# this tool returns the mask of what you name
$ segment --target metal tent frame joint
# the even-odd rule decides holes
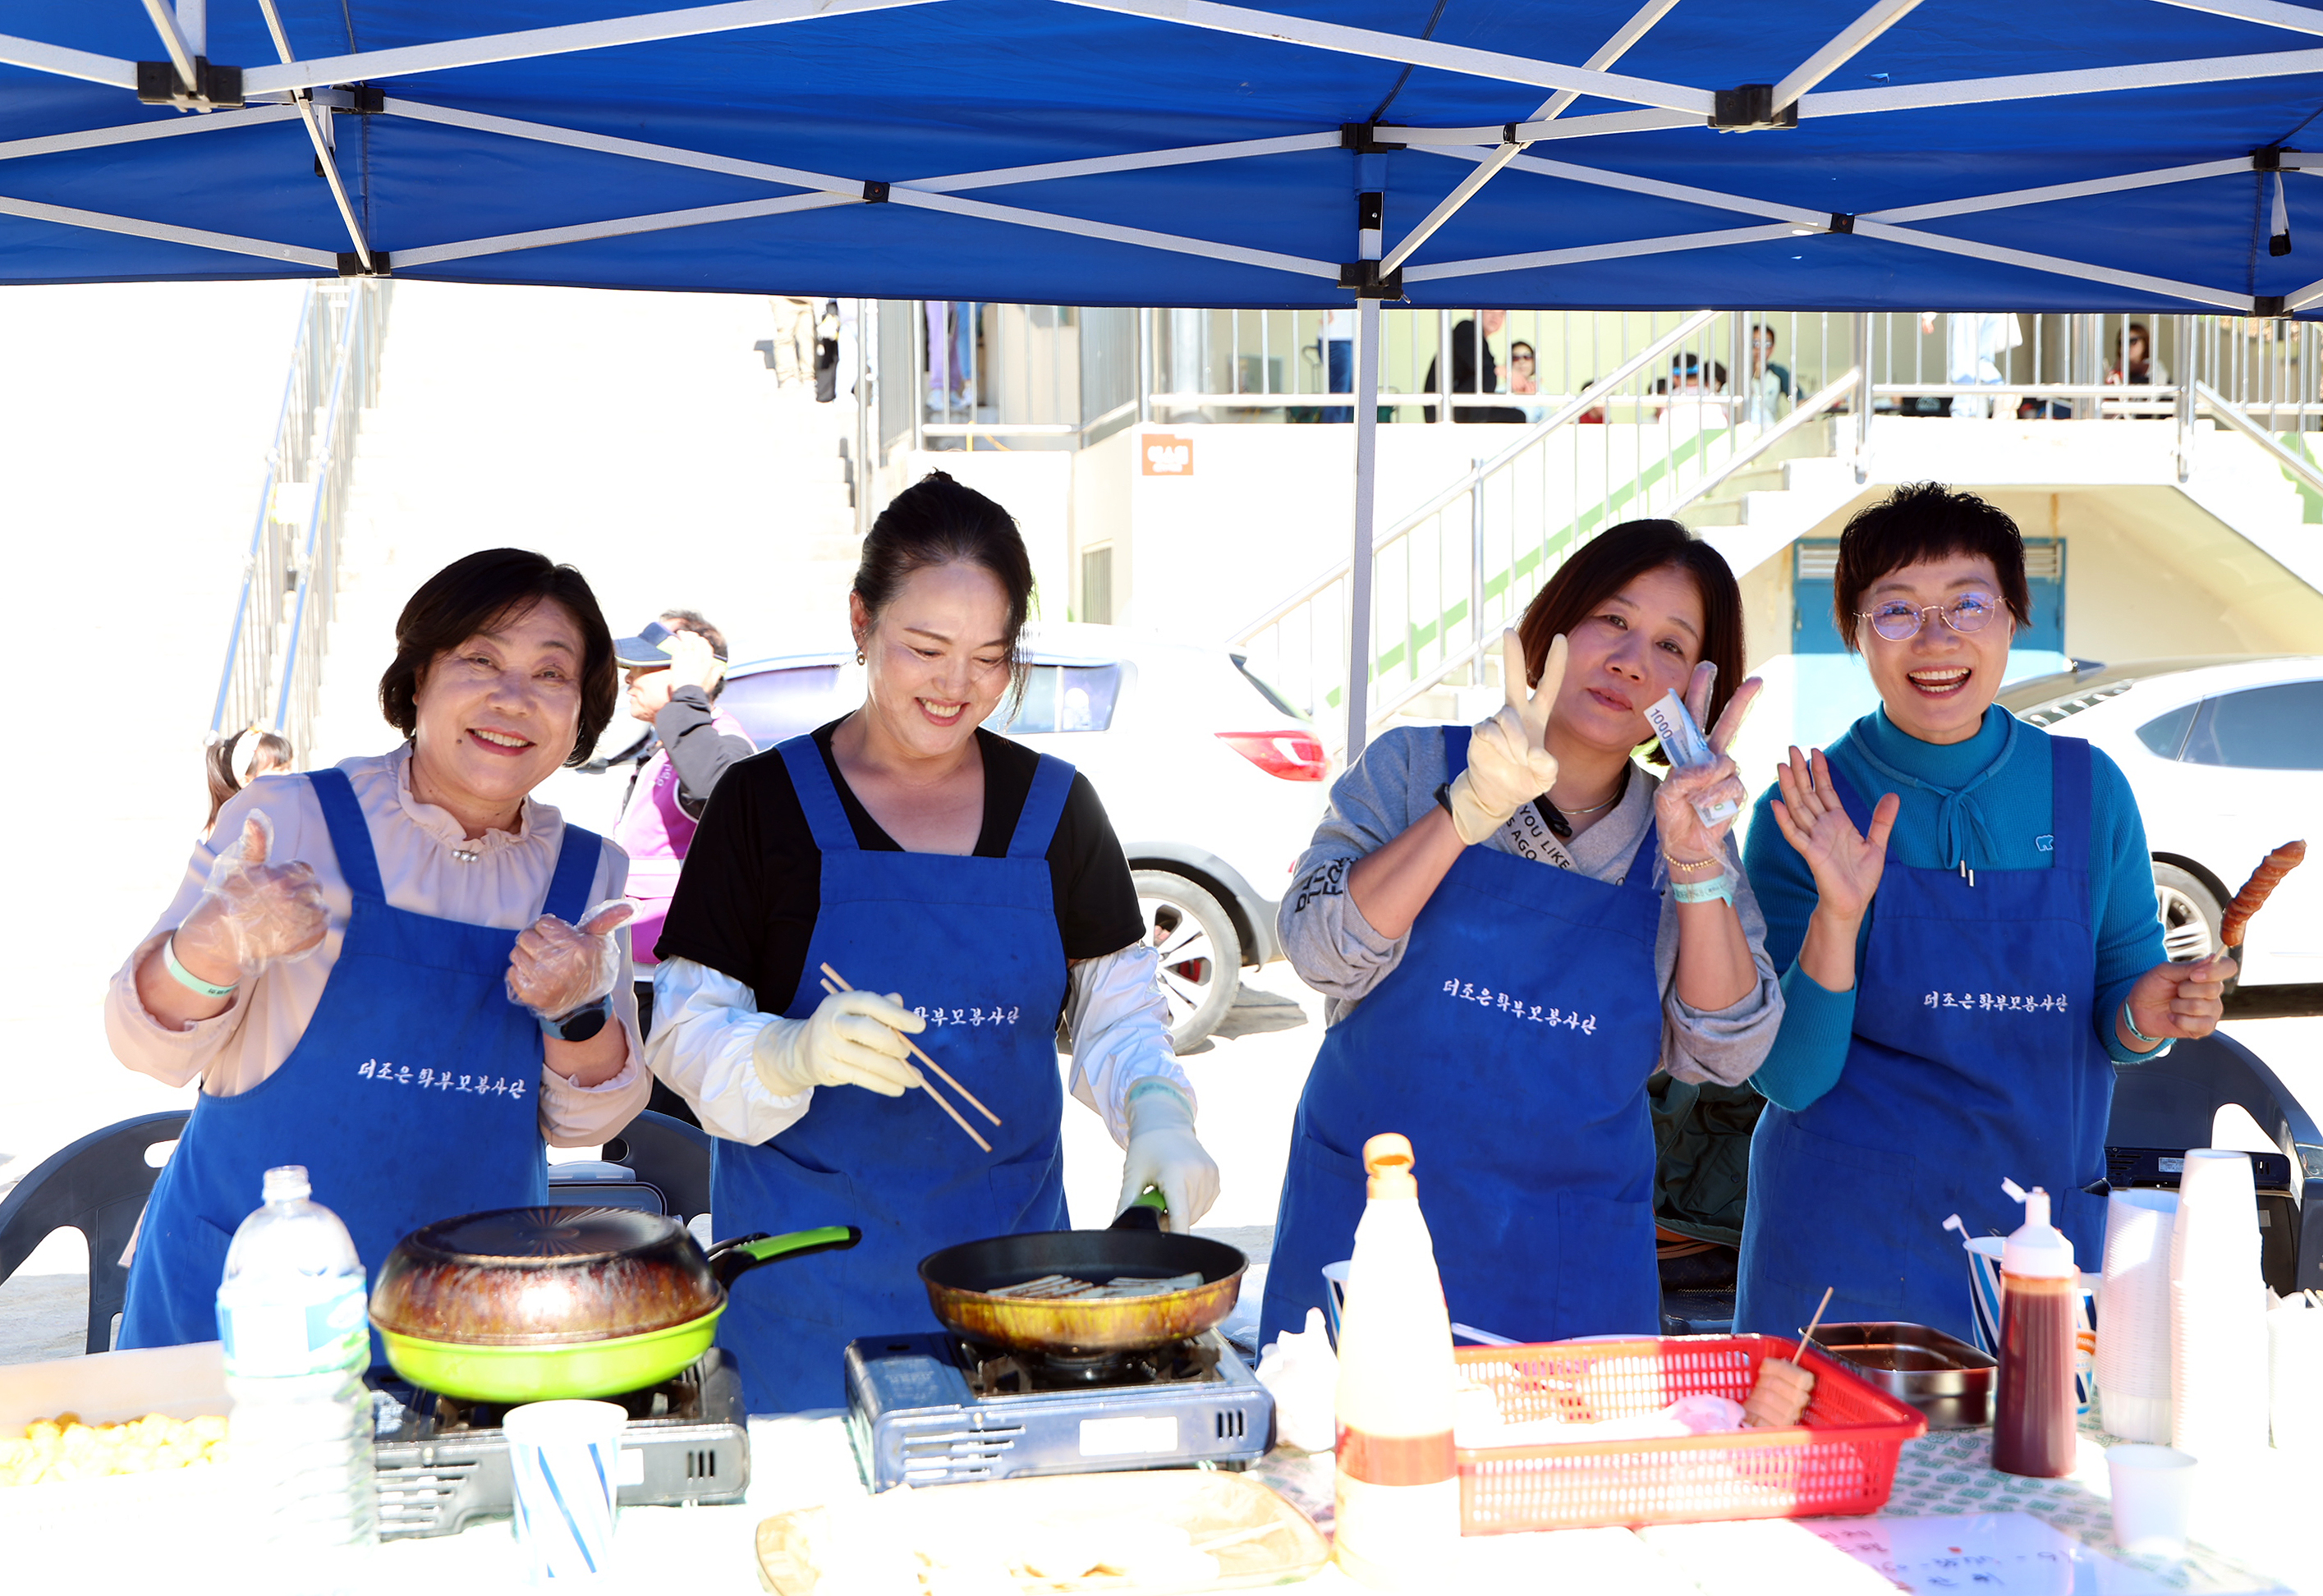
[[[362,255],[352,252],[340,252],[336,257],[337,272],[342,278],[388,277],[392,274],[390,252],[372,249],[370,252],[370,264],[366,266]]]
[[[1778,108],[1774,104],[1775,84],[1747,84],[1714,92],[1714,107],[1707,121],[1710,128],[1722,132],[1758,131],[1777,128],[1795,128],[1798,124],[1798,106],[1795,99]]]
[[[137,99],[143,104],[171,106],[181,112],[244,108],[243,75],[241,67],[216,65],[197,55],[191,60],[196,81],[188,84],[172,60],[135,62]]]
[[[1382,261],[1375,260],[1361,260],[1340,264],[1337,286],[1354,292],[1359,299],[1402,301],[1406,298],[1401,267],[1382,275],[1379,271]]]
[[[1857,217],[1851,214],[1833,212],[1830,215],[1826,229],[1827,233],[1850,234],[1854,234]]]
[[[889,202],[891,185],[886,181],[866,179],[862,185],[861,198],[867,203],[877,204]]]
[[[1375,123],[1351,123],[1340,124],[1340,147],[1359,153],[1380,153],[1403,151],[1409,146],[1402,142],[1381,141],[1377,136],[1382,124]]]
[[[2285,303],[2289,295],[2254,296],[2251,315],[2259,318],[2282,318],[2290,314]]]

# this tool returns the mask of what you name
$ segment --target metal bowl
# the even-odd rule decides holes
[[[1909,1404],[1926,1417],[1932,1429],[1976,1428],[1990,1424],[1997,1362],[1988,1354],[1941,1330],[1911,1323],[1823,1324],[1816,1332],[1814,1344],[1868,1384]]]

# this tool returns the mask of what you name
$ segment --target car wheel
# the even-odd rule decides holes
[[[1149,943],[1161,953],[1161,985],[1170,1008],[1173,1049],[1183,1054],[1210,1035],[1226,1015],[1237,993],[1243,950],[1234,923],[1214,895],[1188,878],[1162,870],[1136,870],[1133,876]]]
[[[2208,886],[2197,876],[2178,867],[2156,861],[2153,871],[2159,916],[2163,929],[2165,957],[2176,963],[2204,959],[2218,950],[2223,908]]]

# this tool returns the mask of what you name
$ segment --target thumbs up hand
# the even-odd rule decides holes
[[[627,963],[615,933],[637,913],[636,903],[618,897],[594,905],[577,927],[546,913],[518,936],[505,980],[510,999],[546,1020],[559,1019],[609,995],[624,974]]]
[[[225,986],[252,978],[270,964],[301,958],[321,943],[326,930],[326,912],[321,888],[311,868],[302,861],[278,866],[269,862],[274,843],[274,826],[265,811],[252,810],[236,843],[216,857],[200,900],[174,934],[176,955],[191,973]]]

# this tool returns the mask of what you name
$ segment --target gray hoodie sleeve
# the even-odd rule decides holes
[[[1336,1024],[1399,964],[1409,939],[1385,937],[1368,923],[1345,888],[1351,866],[1424,817],[1448,773],[1438,728],[1389,729],[1336,783],[1326,816],[1299,864],[1277,919],[1285,954],[1304,980],[1326,995],[1326,1024]],[[1655,956],[1664,1014],[1661,1067],[1680,1080],[1740,1084],[1759,1066],[1779,1028],[1783,1006],[1780,986],[1764,949],[1765,924],[1731,836],[1726,844],[1736,907],[1752,952],[1758,980],[1754,990],[1724,1011],[1699,1011],[1684,1003],[1674,988],[1678,925],[1657,845],[1648,848],[1655,889],[1664,896]],[[1568,845],[1579,870],[1601,881],[1620,882],[1654,821],[1652,803],[1657,779],[1637,768],[1619,805]],[[1482,844],[1503,852],[1528,853],[1510,829]]]

